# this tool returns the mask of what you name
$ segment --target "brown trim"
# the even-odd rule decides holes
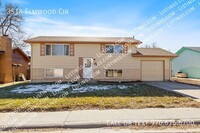
[[[69,43],[84,44],[114,44],[117,42],[86,42],[72,41],[23,41],[27,43],[33,43],[31,44],[38,43]],[[142,43],[140,42],[130,42],[132,43],[128,42],[120,42],[116,44],[123,44],[127,43],[137,45]]]
[[[123,53],[126,54],[128,53],[128,45],[124,44],[123,45]]]
[[[33,60],[33,55],[34,51],[33,50],[33,46],[31,44],[31,60],[30,64],[31,62],[30,71],[30,80],[33,80],[33,63],[34,65]]]
[[[40,43],[40,56],[45,56],[45,51],[46,47],[45,49],[45,43]]]
[[[79,57],[79,75],[82,80],[83,77],[83,57]]]
[[[164,58],[162,57],[167,58],[174,58],[178,56],[167,56],[161,55],[163,56],[155,55],[132,55],[132,57],[160,57]]]
[[[69,47],[70,52],[70,56],[74,56],[75,51],[73,50],[75,50],[74,46],[75,45],[71,43],[70,45],[69,43],[70,49]]]
[[[106,51],[106,45],[104,44],[100,44],[100,52],[105,53]]]
[[[142,81],[142,60],[140,60],[140,81]]]
[[[165,60],[140,60],[140,79],[142,82],[142,61],[162,61],[163,63],[163,81],[165,81]]]
[[[172,73],[172,62],[173,61],[169,60],[169,72],[170,70],[169,74],[169,78],[171,81]]]
[[[163,81],[165,81],[165,60],[163,60]]]

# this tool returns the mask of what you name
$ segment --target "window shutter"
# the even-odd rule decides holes
[[[45,43],[41,43],[40,46],[40,56],[45,56]]]
[[[123,53],[126,54],[127,54],[128,50],[128,46],[125,44],[123,44]]]
[[[75,53],[74,48],[74,44],[70,44],[69,46],[70,46],[69,50],[70,48],[70,56],[74,56],[74,51]]]
[[[82,80],[83,77],[83,57],[79,57],[79,75]]]
[[[100,51],[103,53],[107,52],[105,51],[106,49],[105,44],[101,44],[100,47]]]

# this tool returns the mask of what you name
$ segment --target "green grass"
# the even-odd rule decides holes
[[[125,89],[120,89],[115,87],[109,90],[98,90],[90,92],[80,93],[70,93],[71,89],[67,88],[55,95],[51,93],[46,93],[39,98],[34,98],[38,93],[24,94],[13,93],[9,92],[15,87],[4,88],[6,89],[0,89],[0,112],[15,111],[21,112],[26,111],[55,111],[66,110],[89,109],[118,109],[127,108],[131,109],[146,108],[160,108],[183,107],[200,107],[200,103],[192,100],[192,99],[170,92],[163,90],[141,83],[136,85],[132,84],[128,84],[129,88]],[[65,92],[69,92],[69,95],[61,96]],[[115,84],[112,85],[115,86]]]

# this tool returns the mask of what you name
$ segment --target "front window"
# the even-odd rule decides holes
[[[63,77],[63,69],[46,69],[46,77]]]
[[[106,53],[114,53],[114,46],[112,45],[106,45]]]
[[[106,53],[122,53],[123,51],[123,46],[120,44],[116,44],[118,45],[106,45]]]
[[[69,45],[55,44],[57,45],[46,45],[46,55],[60,56],[65,55],[69,55]]]
[[[106,71],[106,77],[122,77],[122,70],[109,69],[107,70]]]
[[[115,45],[115,53],[122,53],[123,49],[122,45]]]

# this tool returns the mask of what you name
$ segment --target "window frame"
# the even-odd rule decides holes
[[[70,44],[58,44],[60,43],[56,44],[51,44],[47,43],[46,45],[45,43],[45,56],[70,56]],[[65,51],[64,46],[68,46],[68,55],[63,54],[65,55],[53,55],[53,45],[62,45],[63,47],[63,53],[65,53],[64,49]],[[52,54],[48,55],[47,55],[46,51],[47,53],[46,48],[47,45],[50,45],[51,47],[51,52],[50,53]]]
[[[119,78],[123,77],[123,70],[121,69],[106,69],[106,75],[104,75],[108,78],[112,77],[113,78]],[[107,71],[112,71],[112,76],[107,76]],[[118,70],[119,71],[121,71],[121,76],[118,76]],[[116,72],[117,72],[117,73],[113,73]],[[116,75],[117,75],[117,76],[116,77]]]
[[[53,76],[47,76],[47,70],[51,70],[51,69],[55,70],[52,68],[47,68],[46,67],[45,72],[44,74],[46,78],[54,78],[54,71],[53,72]]]
[[[105,53],[110,54],[122,54],[124,49],[123,44],[106,44],[105,47]],[[113,53],[109,53],[107,52],[107,48],[106,47],[108,46],[112,46],[113,48]],[[120,53],[119,52],[115,52],[117,51],[115,47],[118,45],[121,45],[122,49]]]
[[[115,53],[114,45],[112,44],[106,44],[105,47],[105,51],[107,54],[111,54]],[[107,45],[108,47],[112,46],[113,48],[113,52],[112,53],[108,52],[107,51]]]
[[[45,68],[44,72],[45,70],[44,75],[44,77],[47,78],[63,78],[64,76],[64,69],[62,68]],[[62,70],[62,76],[55,76],[55,69],[59,69]],[[45,72],[49,69],[53,69],[53,76],[51,77],[52,76],[47,76],[47,72]]]

